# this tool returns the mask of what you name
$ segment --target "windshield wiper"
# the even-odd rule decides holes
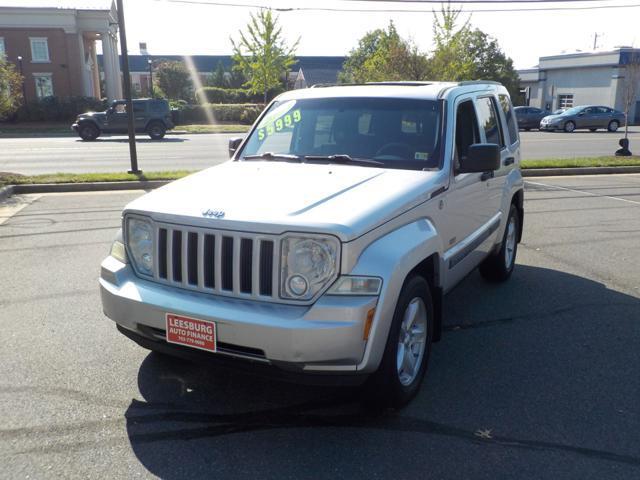
[[[266,160],[270,161],[273,160],[275,161],[280,160],[295,160],[299,161],[301,160],[299,156],[291,154],[279,153],[269,152],[265,152],[261,154],[251,155],[242,156],[242,160]]]
[[[347,154],[336,154],[334,155],[308,155],[304,157],[304,161],[328,161],[337,163],[354,164],[363,164],[380,165],[384,165],[384,163],[379,161],[363,158],[354,158]]]

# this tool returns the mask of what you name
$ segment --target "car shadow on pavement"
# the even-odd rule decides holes
[[[596,281],[550,269],[519,265],[510,281],[500,285],[483,283],[476,271],[446,297],[445,331],[442,341],[434,346],[427,376],[418,397],[402,411],[371,412],[362,406],[358,389],[301,386],[220,370],[150,353],[139,367],[138,386],[144,401],[133,400],[125,413],[127,433],[135,455],[150,472],[162,478],[405,478],[424,475],[425,467],[439,478],[480,478],[497,471],[512,473],[505,478],[526,478],[522,468],[535,464],[530,475],[536,478],[559,478],[568,467],[575,478],[610,478],[613,470],[628,479],[640,469],[640,448],[637,435],[640,430],[640,354],[640,299],[615,291]]]

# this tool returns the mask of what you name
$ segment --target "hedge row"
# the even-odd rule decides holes
[[[179,114],[180,123],[187,124],[196,124],[209,123],[212,119],[217,122],[234,122],[244,124],[252,124],[263,110],[264,105],[260,104],[213,104],[209,103],[201,105],[190,105],[182,107]]]
[[[227,89],[216,87],[204,87],[197,90],[196,94],[196,98],[203,98],[207,103],[228,104],[243,104],[255,102],[259,100],[255,95],[250,94],[248,90],[244,89]]]
[[[91,97],[76,96],[68,97],[58,97],[52,96],[28,102],[26,106],[22,106],[18,111],[15,118],[20,121],[73,121],[79,114],[91,111],[105,111],[108,107],[106,100],[101,100]]]

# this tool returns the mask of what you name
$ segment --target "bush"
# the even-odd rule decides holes
[[[190,105],[181,109],[182,122],[188,124],[209,123],[208,112],[211,116],[216,122],[233,122],[237,123],[250,124],[254,122],[262,111],[265,105],[260,104],[215,104],[210,103],[202,105]]]
[[[91,97],[76,96],[70,97],[56,97],[54,96],[30,101],[26,107],[23,106],[18,112],[18,121],[73,121],[79,114],[91,111],[104,111],[108,106],[107,100],[101,100]]]
[[[231,104],[246,104],[256,100],[255,96],[250,94],[246,89],[228,89],[216,87],[203,87],[197,91],[196,98],[203,98],[208,103]]]

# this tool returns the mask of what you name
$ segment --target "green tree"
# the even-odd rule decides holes
[[[222,88],[225,88],[229,86],[227,79],[225,74],[226,74],[222,61],[219,61],[216,68],[213,73],[211,80],[211,86]]]
[[[193,86],[189,72],[182,62],[174,61],[163,61],[156,66],[154,74],[154,79],[160,91],[164,93],[169,100],[190,100],[192,96]]]
[[[282,75],[288,71],[295,61],[294,55],[299,39],[289,48],[282,37],[282,29],[278,25],[278,17],[273,17],[270,10],[261,9],[257,14],[251,14],[251,18],[246,28],[246,33],[240,31],[238,41],[231,40],[233,50],[234,70],[241,72],[247,79],[244,85],[254,94],[262,94],[266,104],[268,98],[268,92],[282,85]]]
[[[22,93],[22,86],[23,78],[16,70],[14,65],[8,62],[0,55],[0,119],[4,119],[16,112],[23,102]]]
[[[426,56],[420,52],[413,42],[401,38],[392,21],[386,29],[377,29],[366,34],[360,40],[357,47],[351,51],[343,66],[343,70],[339,75],[339,81],[343,83],[362,83],[376,81],[423,80],[427,78],[429,70]]]
[[[434,32],[435,47],[429,59],[430,76],[434,80],[452,81],[475,80],[491,80],[500,82],[507,88],[513,98],[517,98],[519,91],[519,78],[513,66],[512,60],[504,54],[495,38],[476,28],[472,28],[469,19],[465,20],[459,27],[459,19],[462,12],[447,5],[442,7],[440,14],[434,13]]]

